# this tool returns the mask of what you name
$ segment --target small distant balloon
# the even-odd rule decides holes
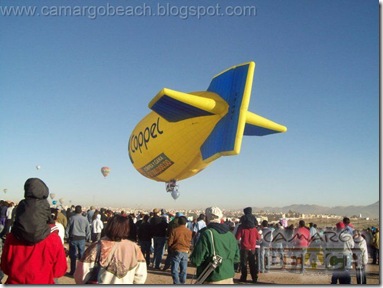
[[[40,165],[36,165],[36,169],[38,170],[42,168],[41,167]]]
[[[64,204],[65,200],[64,202],[64,198],[60,198],[59,200],[60,204]]]
[[[107,177],[108,176],[110,172],[110,168],[105,166],[101,168],[101,172],[104,177]]]
[[[3,189],[3,192],[6,193],[7,193],[7,189]]]
[[[55,198],[55,193],[50,193],[50,198],[53,199]]]
[[[57,201],[55,200],[51,202],[53,203],[51,204],[56,205],[57,203]]]
[[[172,198],[175,200],[180,196],[180,192],[177,190],[173,190],[171,194]]]

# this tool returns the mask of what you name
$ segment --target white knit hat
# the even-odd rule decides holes
[[[208,207],[210,208],[206,208],[205,212],[206,216],[208,222],[211,222],[220,223],[223,216],[221,209],[217,207]]]

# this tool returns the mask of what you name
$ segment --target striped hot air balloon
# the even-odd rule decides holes
[[[110,172],[110,168],[106,166],[105,166],[101,168],[101,172],[104,177],[107,177],[108,176]]]

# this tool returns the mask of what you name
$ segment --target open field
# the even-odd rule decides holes
[[[258,276],[258,284],[278,284],[299,285],[308,284],[323,285],[331,283],[331,271],[322,269],[312,270],[307,269],[306,271],[302,273],[298,270],[277,270],[271,269],[269,273],[260,273]],[[170,269],[166,271],[158,270],[149,267],[146,284],[154,285],[155,284],[165,285],[172,284],[172,279]],[[366,269],[367,273],[367,284],[372,284],[377,285],[381,283],[380,278],[380,265],[373,265],[369,264]],[[195,277],[195,267],[188,266],[187,284],[191,284],[194,283]],[[66,276],[64,276],[58,280],[59,284],[75,284],[74,279]],[[238,285],[250,285],[250,282],[239,282],[240,273],[236,273],[234,279],[234,283]],[[355,270],[351,271],[352,280],[351,284],[356,284]],[[248,280],[251,280],[250,275],[248,275]],[[164,264],[165,257],[164,256],[163,262]]]
[[[318,227],[322,228],[329,227],[335,227],[336,222],[342,221],[342,218],[338,219],[314,218],[307,218],[309,219],[304,219],[306,224],[308,225],[308,223],[313,222],[311,223],[316,223]],[[379,219],[372,219],[368,220],[362,219],[351,219],[351,222],[355,229],[361,229],[359,230],[365,229],[372,226],[376,227],[380,227],[379,224]],[[299,220],[294,221],[293,220],[289,221],[289,224],[294,224],[296,227],[299,221]]]
[[[267,273],[262,273],[258,274],[258,284],[275,284],[298,285],[308,284],[321,285],[330,284],[332,272],[324,269],[310,270],[309,267],[306,271],[302,273],[298,270],[286,269],[287,270],[272,269]],[[166,271],[158,270],[149,267],[148,272],[148,276],[145,284],[150,285],[166,285],[173,284],[170,269]],[[367,284],[377,285],[381,284],[380,277],[380,266],[369,264],[366,269],[367,275]],[[189,265],[188,270],[187,280],[186,284],[190,284],[194,283],[195,277],[195,268]],[[75,285],[75,281],[72,277],[64,276],[58,279],[58,284],[69,285]],[[239,282],[240,273],[235,273],[234,282],[237,285],[250,285],[250,282]],[[352,284],[356,284],[355,270],[351,271]],[[6,282],[6,275],[2,282]],[[165,253],[163,260],[163,265],[166,255]],[[70,264],[68,257],[68,270]],[[251,280],[250,276],[249,274],[247,280]],[[371,258],[369,262],[371,263]]]

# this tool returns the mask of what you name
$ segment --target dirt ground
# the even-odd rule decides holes
[[[258,284],[253,284],[249,282],[239,282],[240,273],[235,273],[234,282],[237,285],[249,285],[272,284],[280,284],[295,285],[312,284],[321,285],[330,284],[332,272],[324,269],[311,270],[308,268],[302,273],[298,270],[293,270],[288,267],[286,270],[272,269],[267,273],[260,273],[258,276]],[[145,284],[169,285],[173,283],[170,270],[165,271],[148,268],[148,276]],[[376,265],[368,264],[366,269],[367,279],[367,284],[378,285],[380,284],[380,266]],[[188,266],[187,284],[193,284],[195,280],[195,267]],[[75,284],[74,279],[70,277],[64,276],[58,280],[58,284]],[[355,270],[351,271],[352,280],[351,284],[356,284]],[[247,280],[251,280],[250,276],[249,274]],[[68,262],[68,268],[69,266],[69,260]],[[371,258],[369,262],[371,263]]]

